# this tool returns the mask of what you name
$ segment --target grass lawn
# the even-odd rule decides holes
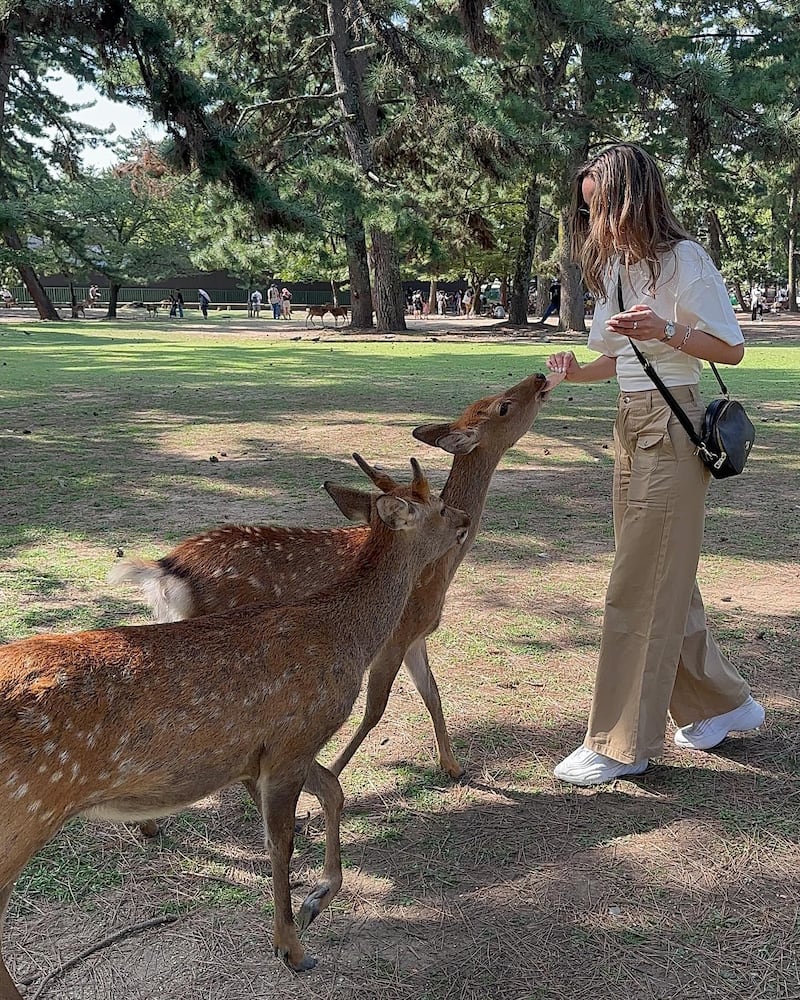
[[[496,473],[478,540],[452,585],[443,624],[428,644],[455,747],[468,777],[454,785],[438,770],[429,717],[410,682],[399,676],[386,715],[343,774],[345,885],[332,907],[305,935],[319,966],[304,978],[291,975],[271,956],[269,879],[258,816],[236,787],[168,821],[162,839],[143,844],[135,831],[83,820],[72,823],[25,870],[11,903],[5,936],[7,961],[16,977],[37,984],[49,970],[117,929],[161,916],[178,919],[131,936],[76,965],[48,988],[49,994],[72,998],[205,997],[569,1000],[615,998],[800,998],[800,773],[797,747],[800,736],[800,340],[791,329],[780,338],[759,331],[742,366],[724,373],[756,423],[757,442],[745,476],[711,486],[700,582],[716,634],[769,712],[763,733],[729,740],[714,753],[693,756],[672,749],[641,778],[587,791],[570,790],[550,777],[553,765],[580,741],[587,712],[613,541],[609,498],[615,385],[562,386]],[[327,479],[364,485],[349,455],[355,450],[403,478],[413,454],[440,486],[450,458],[410,438],[417,423],[454,417],[470,402],[540,369],[559,344],[538,339],[370,338],[266,339],[215,321],[201,334],[156,324],[0,324],[0,639],[148,620],[135,591],[106,585],[105,575],[118,555],[162,555],[180,538],[221,522],[342,523],[320,483]],[[298,842],[293,871],[300,897],[322,862],[322,827],[316,821]]]

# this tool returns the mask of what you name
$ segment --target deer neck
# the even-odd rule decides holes
[[[441,493],[441,498],[449,505],[463,510],[470,516],[471,522],[468,538],[470,543],[479,529],[480,517],[484,508],[492,476],[501,458],[479,447],[467,454],[455,456],[447,481]]]
[[[347,641],[354,649],[374,655],[398,622],[414,585],[428,559],[423,546],[414,543],[413,532],[393,531],[380,524],[373,529],[348,583],[341,586],[335,599],[342,607],[342,621],[347,623]]]

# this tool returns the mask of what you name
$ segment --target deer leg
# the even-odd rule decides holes
[[[304,786],[306,790],[317,797],[324,811],[326,838],[324,868],[322,878],[312,889],[303,902],[298,913],[297,922],[301,930],[307,928],[316,917],[328,906],[341,887],[342,883],[340,836],[340,822],[344,799],[341,787],[336,777],[326,768],[314,761],[311,766]]]
[[[441,767],[454,779],[458,779],[464,774],[464,770],[454,756],[442,709],[441,700],[435,679],[430,668],[427,651],[426,639],[423,637],[414,641],[405,652],[404,663],[417,690],[420,694],[429,712],[433,723]]]
[[[279,957],[294,971],[307,971],[316,964],[316,960],[304,954],[293,919],[289,878],[289,866],[294,844],[294,818],[298,797],[306,777],[306,773],[295,771],[281,774],[279,779],[262,768],[258,783],[261,797],[266,839],[271,855],[274,912],[273,933],[274,954]]]
[[[7,906],[14,884],[13,878],[0,891],[0,1000],[22,1000],[21,995],[16,988],[7,969],[2,956],[2,929]]]
[[[376,657],[370,666],[368,679],[365,711],[363,720],[346,746],[329,767],[330,771],[338,777],[368,734],[380,720],[386,708],[390,691],[403,659],[403,652],[395,649],[384,649]]]

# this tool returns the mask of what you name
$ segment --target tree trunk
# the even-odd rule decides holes
[[[33,267],[28,264],[20,263],[16,265],[21,278],[37,308],[40,318],[44,320],[60,320],[61,318],[54,305],[46,293]],[[21,254],[23,249],[19,235],[10,225],[2,229],[4,241],[10,249]]]
[[[346,221],[345,240],[348,262],[351,302],[350,327],[365,330],[374,328],[373,314],[374,310],[367,248],[363,224],[354,215]]]
[[[361,39],[349,28],[360,21],[349,8],[347,0],[327,0],[326,10],[330,32],[331,54],[339,108],[343,116],[343,132],[351,160],[359,169],[365,178],[377,177],[371,143],[377,128],[376,110],[367,97],[364,86],[367,64]],[[402,298],[399,255],[393,233],[372,229],[370,235],[375,275],[375,309],[378,331],[406,330]]]
[[[793,173],[790,184],[789,197],[788,217],[787,221],[788,227],[788,311],[795,313],[798,312],[798,267],[800,255],[800,244],[798,240],[798,232],[800,228],[800,209],[798,189],[800,185],[800,166],[798,166]]]
[[[430,317],[437,314],[437,277],[432,277],[430,281],[428,300],[428,313]]]
[[[569,209],[564,208],[561,213],[559,224],[560,235],[559,244],[559,263],[561,287],[559,315],[559,329],[573,331],[585,332],[585,315],[583,286],[579,267],[571,260],[569,241],[566,236],[569,224]]]
[[[713,209],[707,210],[707,225],[709,236],[707,250],[711,258],[718,270],[722,269],[722,244],[721,229],[718,217]]]
[[[375,285],[374,300],[378,332],[386,332],[407,329],[405,321],[405,311],[402,292],[399,255],[395,240],[391,234],[372,231],[372,252],[375,275]]]
[[[539,221],[541,194],[538,175],[534,172],[529,180],[525,196],[525,215],[523,221],[520,244],[517,252],[512,280],[512,290],[509,302],[509,322],[516,325],[526,325],[528,316],[528,296],[533,258]]]
[[[109,302],[106,317],[108,319],[116,319],[117,315],[118,297],[121,286],[119,283],[109,282]]]
[[[338,299],[337,284],[335,279],[332,274],[329,279],[329,283],[331,287],[332,293],[332,302],[335,307],[338,307]]]

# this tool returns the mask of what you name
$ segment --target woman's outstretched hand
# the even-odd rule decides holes
[[[556,353],[550,356],[547,361],[547,366],[550,371],[563,375],[567,381],[574,377],[581,371],[581,367],[577,361],[573,351]]]

